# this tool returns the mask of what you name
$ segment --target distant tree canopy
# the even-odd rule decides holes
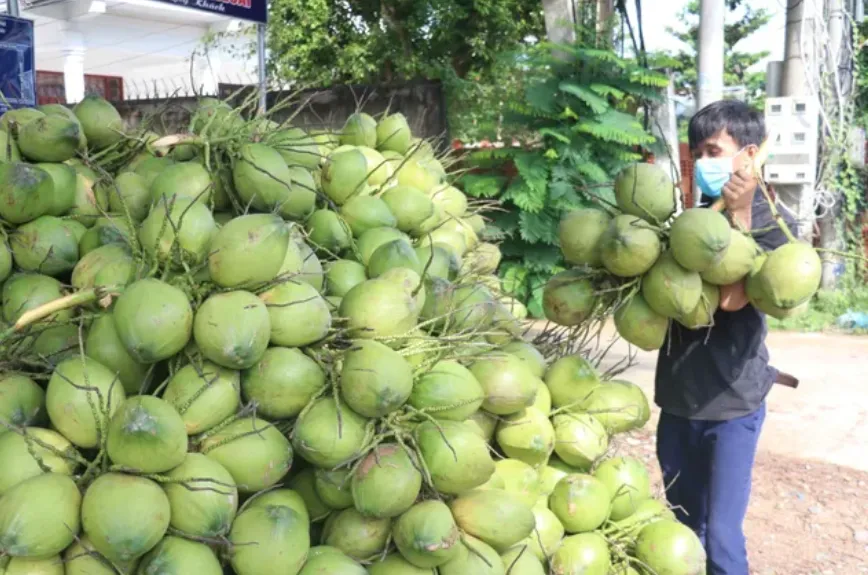
[[[321,86],[349,82],[372,83],[422,77],[439,77],[448,72],[462,79],[474,74],[484,74],[490,70],[498,55],[544,34],[542,4],[537,0],[274,0],[270,3],[269,50],[271,70],[283,78]]]
[[[752,72],[748,69],[768,56],[769,52],[747,52],[736,49],[736,45],[756,32],[770,21],[771,15],[767,10],[751,8],[746,0],[726,0],[726,6],[731,11],[741,11],[739,19],[727,18],[724,34],[725,49],[724,82],[726,87],[743,86],[746,90],[746,100],[760,107],[764,101],[766,76],[765,71]],[[666,30],[685,44],[685,48],[675,53],[654,53],[652,59],[655,66],[671,68],[674,72],[675,90],[680,95],[696,97],[697,67],[696,63],[699,29],[699,0],[692,0],[677,17],[683,28],[678,31],[670,27]]]

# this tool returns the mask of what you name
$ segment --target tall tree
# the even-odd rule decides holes
[[[768,10],[752,8],[745,0],[726,0],[727,7],[730,11],[730,17],[726,23],[724,35],[725,48],[724,83],[727,87],[744,86],[747,100],[761,107],[765,94],[765,71],[752,72],[748,69],[769,55],[768,51],[750,52],[735,48],[741,41],[751,36],[770,21],[771,15]],[[677,17],[682,26],[678,29],[667,27],[669,33],[684,43],[685,48],[673,54],[661,53],[654,54],[653,60],[657,66],[664,66],[673,69],[676,93],[680,95],[696,97],[697,67],[696,63],[699,27],[699,0],[691,0]]]

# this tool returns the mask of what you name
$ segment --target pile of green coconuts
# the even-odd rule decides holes
[[[528,340],[523,306],[503,293],[496,275],[501,253],[486,237],[484,211],[462,193],[432,144],[414,136],[404,115],[354,113],[338,132],[301,129],[217,100],[201,99],[184,133],[168,135],[126,128],[116,108],[101,98],[89,97],[71,109],[57,104],[7,112],[0,120],[0,293],[0,574],[7,575],[363,575],[638,575],[699,575],[706,565],[700,541],[652,494],[647,470],[639,459],[613,454],[612,437],[644,426],[650,414],[647,399],[638,387],[626,381],[606,380],[582,354],[560,356]]]

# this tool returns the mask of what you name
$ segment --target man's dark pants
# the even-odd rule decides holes
[[[693,529],[705,546],[708,557],[707,575],[749,575],[745,539],[742,527],[748,504],[751,486],[751,474],[760,432],[765,418],[766,409],[764,404],[752,414],[728,421],[691,420],[662,412],[657,431],[657,453],[666,486],[669,503],[676,508],[678,519]]]

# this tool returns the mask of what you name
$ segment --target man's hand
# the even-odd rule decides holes
[[[734,222],[739,222],[748,231],[751,227],[751,208],[754,196],[758,183],[756,177],[750,169],[738,169],[722,189],[722,197],[725,203],[726,209],[731,215]]]

